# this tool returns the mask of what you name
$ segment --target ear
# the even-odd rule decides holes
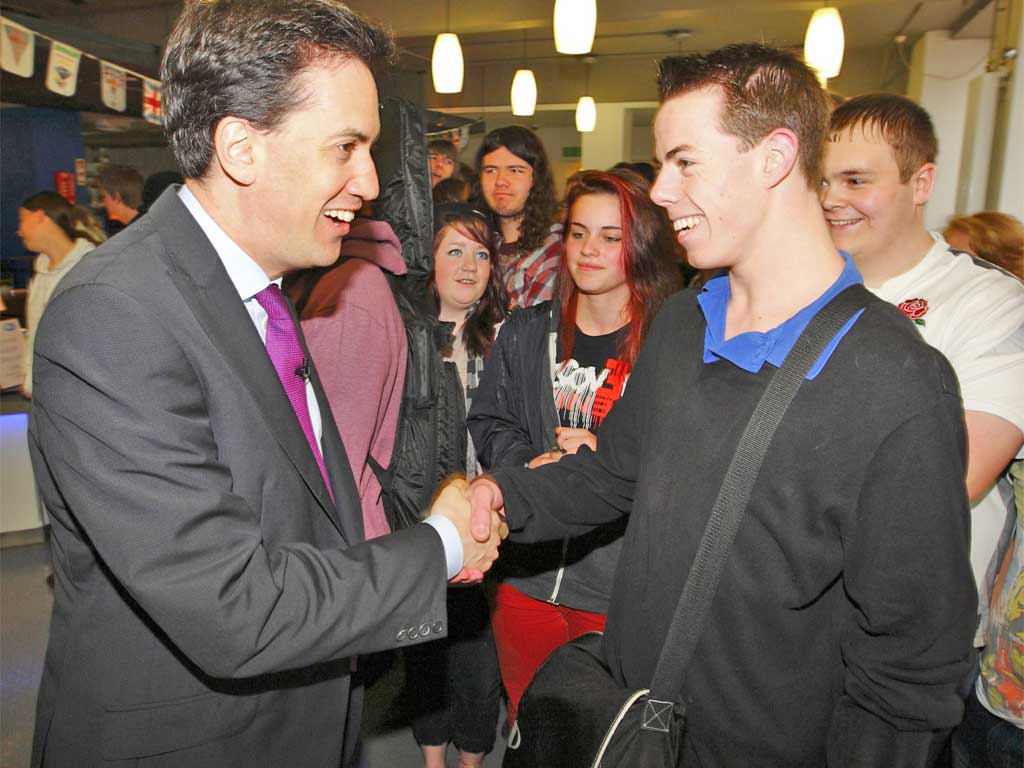
[[[799,152],[799,141],[794,132],[786,128],[776,128],[761,143],[762,166],[761,170],[766,189],[774,187],[787,178],[792,171],[797,161]]]
[[[911,177],[910,182],[913,190],[914,202],[916,206],[923,206],[929,201],[934,185],[936,170],[936,165],[930,162],[925,164]]]
[[[225,174],[239,185],[248,186],[254,182],[257,174],[262,136],[247,120],[232,116],[228,116],[221,119],[217,124],[214,131],[214,152],[217,163]]]

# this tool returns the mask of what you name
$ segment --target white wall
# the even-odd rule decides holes
[[[970,81],[984,72],[990,43],[987,39],[952,40],[946,30],[926,32],[913,48],[907,95],[929,111],[934,124],[939,144],[935,190],[925,210],[925,223],[928,228],[941,229],[947,220],[955,211],[958,180],[966,121],[965,116]]]
[[[1002,93],[996,129],[996,148],[993,154],[988,201],[989,207],[1012,215],[1024,221],[1024,142],[1021,138],[1024,134],[1024,67],[1019,58],[1015,62],[1015,69]],[[1024,42],[1024,23],[1018,22],[1015,46],[1019,52]]]

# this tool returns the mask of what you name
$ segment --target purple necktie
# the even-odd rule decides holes
[[[333,501],[333,495],[323,459],[312,425],[306,394],[307,365],[289,306],[280,288],[272,282],[268,287],[256,294],[255,298],[267,313],[266,349],[286,393],[319,467]]]

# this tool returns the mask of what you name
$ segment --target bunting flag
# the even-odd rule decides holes
[[[81,57],[80,51],[63,43],[51,41],[50,52],[47,71],[46,87],[51,91],[64,96],[73,96],[76,90],[79,65]]]
[[[123,69],[107,62],[100,61],[102,101],[109,109],[124,112],[127,104],[126,73]]]
[[[25,78],[30,78],[34,75],[35,37],[34,32],[6,19],[2,19],[2,34],[0,34],[0,66],[3,70]]]
[[[428,139],[446,139],[452,141],[460,151],[466,147],[468,143],[470,133],[469,124],[461,127],[428,134]]]
[[[145,120],[151,123],[160,125],[162,121],[161,82],[144,78],[143,107],[143,116]]]

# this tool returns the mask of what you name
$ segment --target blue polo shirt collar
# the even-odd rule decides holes
[[[725,340],[726,307],[731,294],[728,274],[709,281],[697,298],[706,322],[703,361],[709,363],[726,360],[751,373],[759,373],[765,362],[780,368],[786,357],[809,322],[831,299],[851,285],[862,284],[863,280],[852,259],[847,253],[840,251],[845,263],[843,270],[835,282],[818,299],[778,326],[765,332],[753,331],[737,335],[730,339]],[[841,340],[862,314],[862,309],[850,319],[831,341],[808,374],[807,379],[814,379],[822,369]]]

